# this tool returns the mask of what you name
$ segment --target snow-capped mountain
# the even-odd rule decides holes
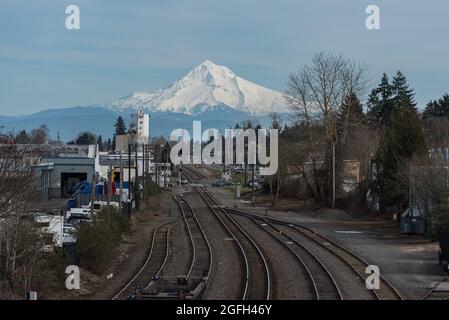
[[[49,109],[33,114],[24,116],[0,116],[0,123],[5,126],[5,130],[18,132],[23,129],[29,131],[45,123],[54,139],[58,135],[63,141],[69,141],[75,138],[81,131],[87,130],[97,134],[101,134],[103,138],[112,137],[114,132],[114,123],[120,114],[128,124],[135,109],[143,108],[150,112],[151,118],[151,136],[168,136],[172,130],[179,128],[191,129],[193,120],[201,120],[204,128],[215,128],[222,130],[241,122],[248,120],[268,128],[271,122],[270,113],[277,112],[282,114],[288,111],[282,94],[252,83],[237,76],[228,68],[216,65],[210,61],[206,61],[188,73],[185,77],[166,88],[151,92],[137,92],[127,97],[104,104],[63,108]]]
[[[208,60],[196,67],[180,80],[175,82],[168,87],[151,92],[136,92],[126,97],[108,103],[104,106],[116,112],[130,108],[144,108],[151,111],[184,113],[191,115],[200,114],[207,110],[225,106],[257,116],[269,114],[273,112],[288,112],[283,95],[279,92],[258,85],[237,76],[228,68],[224,66],[219,66]]]

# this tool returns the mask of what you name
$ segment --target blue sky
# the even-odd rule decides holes
[[[416,92],[416,98],[421,106],[449,91],[449,2],[445,0],[422,1],[418,0],[280,0],[275,1],[249,0],[138,0],[122,1],[90,0],[0,0],[0,115],[30,114],[44,109],[101,103],[141,90],[152,90],[169,85],[205,59],[209,59],[220,65],[226,65],[239,75],[249,80],[280,91],[284,90],[288,74],[300,69],[314,53],[324,50],[345,55],[368,64],[371,83],[376,85],[383,71],[391,74],[400,69],[405,73]],[[381,31],[370,31],[365,28],[365,7],[370,4],[377,4],[381,10]],[[69,31],[65,28],[65,7],[71,4],[78,5],[81,12],[81,30]]]

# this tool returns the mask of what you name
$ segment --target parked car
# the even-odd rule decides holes
[[[253,181],[251,181],[247,183],[247,186],[251,187],[252,189],[252,187],[257,188],[259,188],[260,185],[259,184],[257,181],[251,182]]]
[[[213,182],[212,185],[212,186],[217,187],[223,187],[225,185],[223,180],[217,180]]]
[[[184,178],[181,180],[179,178],[176,180],[178,185],[183,184],[181,185],[185,185],[188,184],[188,180]]]
[[[66,222],[67,222],[67,224],[74,226],[76,226],[83,223],[90,223],[93,221],[89,218],[72,216],[68,218]]]
[[[232,180],[227,180],[223,181],[224,186],[232,186],[234,184]]]
[[[76,243],[75,230],[75,226],[70,224],[64,224],[63,229],[63,243],[66,244],[71,244]]]

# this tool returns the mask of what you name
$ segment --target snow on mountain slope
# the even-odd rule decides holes
[[[185,77],[166,88],[160,89],[153,92],[136,92],[129,96],[108,103],[105,107],[118,111],[129,108],[146,108],[153,111],[168,112],[177,112],[189,114],[197,114],[205,111],[212,107],[225,105],[237,110],[247,112],[253,115],[265,115],[274,112],[288,112],[282,93],[257,85],[235,75],[229,68],[217,65],[210,61],[206,60],[187,74]]]

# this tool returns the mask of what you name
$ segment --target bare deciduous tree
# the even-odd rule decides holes
[[[51,239],[45,231],[36,225],[33,214],[31,212],[36,202],[36,178],[34,170],[38,159],[36,155],[19,146],[14,143],[12,135],[5,135],[0,146],[0,296],[7,298],[22,297],[31,289],[37,266],[41,264],[45,245],[51,244]]]
[[[268,182],[270,190],[271,200],[273,206],[276,206],[279,199],[280,191],[284,182],[285,177],[288,163],[290,162],[291,150],[288,149],[291,147],[284,137],[281,135],[278,139],[278,150],[282,150],[278,155],[278,168],[277,173],[268,177]],[[276,113],[272,113],[271,116],[272,121],[271,128],[281,131],[282,127],[282,121],[280,115]]]
[[[408,172],[402,175],[404,180],[410,179],[410,191],[411,189],[410,199],[411,207],[416,207],[426,219],[427,223],[427,230],[430,236],[437,239],[441,231],[445,229],[449,224],[449,171],[447,167],[447,163],[440,157],[435,157],[431,158],[425,157],[417,160],[413,161]]]
[[[337,134],[336,122],[338,111],[349,93],[361,94],[365,90],[366,81],[365,77],[366,66],[354,62],[341,56],[322,52],[315,55],[309,64],[296,74],[290,76],[285,94],[285,98],[291,110],[295,113],[298,122],[303,125],[305,130],[303,154],[300,161],[300,166],[304,180],[316,201],[320,202],[327,198],[330,183],[331,169],[331,145]]]

